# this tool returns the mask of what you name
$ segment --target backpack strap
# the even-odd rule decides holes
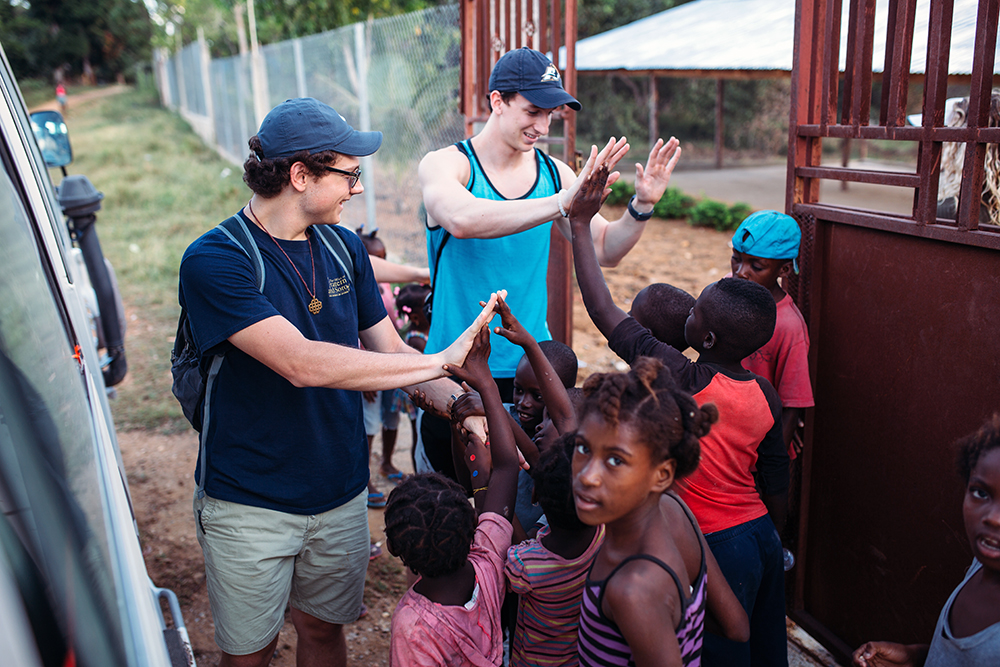
[[[246,224],[239,215],[234,215],[220,223],[217,227],[245,253],[250,260],[258,289],[263,293],[265,281],[265,269],[261,254]],[[196,494],[198,498],[204,497],[204,485],[207,472],[207,449],[204,440],[208,432],[211,418],[210,396],[225,356],[225,352],[213,355],[204,380],[204,396],[202,404],[202,413],[201,428],[199,440],[200,476],[197,482]],[[189,327],[185,313],[181,312],[185,327]]]
[[[350,283],[354,285],[354,266],[352,257],[344,241],[336,230],[327,225],[313,225],[313,229],[315,230],[318,237],[338,263],[344,271]]]
[[[259,291],[263,292],[265,281],[265,268],[260,252],[246,224],[239,215],[234,215],[219,224],[218,228],[243,250],[250,260],[255,272],[255,278]]]

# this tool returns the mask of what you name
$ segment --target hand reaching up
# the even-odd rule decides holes
[[[444,369],[460,381],[466,383],[480,393],[491,384],[495,384],[490,371],[488,363],[490,352],[489,331],[488,327],[482,327],[478,332],[472,342],[471,348],[468,353],[462,366],[445,364]],[[490,303],[491,308],[495,305],[496,293]]]
[[[585,182],[572,201],[569,210],[569,219],[574,235],[579,231],[590,234],[590,223],[592,219],[600,210],[604,202],[611,191],[607,186],[608,180],[608,171],[606,166],[601,166],[593,172]]]
[[[629,145],[624,136],[617,140],[613,136],[599,152],[596,146],[592,146],[588,159],[577,178],[567,189],[565,195],[561,195],[560,203],[565,206],[569,202],[573,200],[593,173],[603,166],[610,175],[606,177],[609,186],[620,178],[620,173],[613,170],[618,162],[625,156],[629,149]]]
[[[439,354],[444,361],[444,368],[450,372],[450,367],[458,366],[466,357],[478,333],[484,328],[488,331],[487,323],[494,315],[494,308],[498,295],[494,292],[486,302],[482,302],[483,309],[471,325],[446,349]]]
[[[502,327],[496,327],[494,330],[495,333],[502,336],[512,343],[521,347],[525,348],[536,342],[533,337],[514,316],[503,298],[498,298],[495,308],[496,313],[501,316]]]
[[[661,137],[651,149],[645,168],[640,164],[636,163],[635,187],[637,204],[648,206],[655,205],[663,195],[669,183],[670,178],[681,154],[680,142],[672,136],[665,144]]]

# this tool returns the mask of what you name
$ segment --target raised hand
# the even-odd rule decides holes
[[[645,167],[640,164],[636,163],[635,189],[637,202],[651,207],[661,199],[669,183],[670,178],[682,152],[677,138],[671,137],[666,143],[660,138],[650,151],[649,157]]]
[[[569,218],[574,235],[579,231],[585,231],[589,236],[590,232],[589,225],[593,217],[601,208],[611,190],[607,185],[609,176],[607,167],[603,165],[591,173],[591,177],[587,179],[570,204]]]
[[[613,171],[618,162],[623,158],[629,149],[629,145],[624,136],[616,141],[613,136],[600,152],[596,146],[592,146],[588,159],[576,180],[570,185],[560,201],[564,206],[574,199],[592,173],[604,165],[610,174],[607,178],[608,186],[617,181],[620,175],[618,171]]]
[[[483,309],[471,325],[446,349],[439,353],[447,370],[449,366],[457,366],[461,365],[473,344],[476,337],[494,315],[494,308],[498,295],[494,292],[486,302],[481,302]]]
[[[526,347],[532,344],[535,340],[531,334],[526,330],[514,316],[503,298],[498,298],[495,308],[496,312],[501,316],[502,327],[495,327],[494,332],[502,336],[512,343],[522,347]]]
[[[489,331],[488,327],[481,327],[476,335],[463,365],[459,366],[447,364],[443,368],[461,382],[465,382],[481,393],[494,382],[488,364],[490,352]],[[495,304],[497,296],[495,293],[491,300],[491,309]]]

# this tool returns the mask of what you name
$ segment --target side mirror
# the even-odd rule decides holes
[[[61,114],[56,111],[41,111],[30,114],[31,126],[46,165],[50,168],[64,167],[72,162],[73,157],[66,124]]]

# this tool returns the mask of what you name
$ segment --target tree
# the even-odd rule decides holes
[[[0,34],[5,50],[10,49],[17,55],[9,60],[18,77],[51,76],[54,71],[61,68],[72,74],[81,74],[89,67],[99,79],[108,80],[125,75],[136,63],[149,60],[152,25],[145,4],[140,0],[89,0],[85,2],[70,0],[33,0],[29,3],[12,0],[0,0]]]

